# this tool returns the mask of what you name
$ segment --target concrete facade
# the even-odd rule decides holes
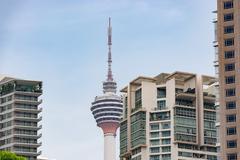
[[[171,74],[163,73],[153,78],[151,77],[139,77],[129,83],[125,88],[120,91],[123,93],[123,106],[124,104],[123,116],[120,125],[120,160],[198,160],[202,159],[213,160],[217,160],[217,155],[216,142],[217,134],[215,125],[216,119],[215,95],[216,91],[216,78],[209,76],[202,76],[190,73],[180,72],[175,72]]]
[[[217,12],[216,10],[217,18],[215,21],[215,29],[216,38],[214,42],[214,46],[216,49],[216,59],[215,64],[217,75],[219,79],[219,90],[220,94],[219,101],[219,123],[217,124],[219,128],[219,135],[220,137],[218,142],[219,154],[219,159],[224,160],[236,160],[240,159],[240,117],[240,110],[238,106],[240,105],[240,101],[239,97],[240,91],[240,76],[239,72],[240,66],[240,41],[239,37],[240,33],[240,0],[217,0]]]

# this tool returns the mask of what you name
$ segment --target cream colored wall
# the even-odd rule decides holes
[[[172,79],[167,81],[166,84],[166,95],[167,93],[166,104],[168,108],[169,108],[171,113],[170,112],[171,116],[171,154],[172,152],[171,156],[171,159],[177,159],[178,152],[177,147],[173,142],[174,142],[174,114],[175,98],[175,90],[176,86],[175,82],[175,78]]]
[[[198,75],[197,74],[196,81],[196,111],[197,115],[196,113],[197,119],[196,118],[197,122],[197,143],[203,145],[204,145],[204,116],[203,99],[203,91],[202,76]]]
[[[132,97],[132,93],[131,95],[132,91],[131,93],[132,87],[130,83],[128,86],[127,92],[128,100],[128,104],[127,119],[127,139],[128,137],[127,146],[127,150],[130,151],[131,149],[131,124],[130,117],[131,113]]]
[[[142,106],[148,111],[150,111],[154,109],[157,105],[156,101],[157,93],[156,84],[151,82],[142,82]]]
[[[196,78],[192,78],[190,79],[184,83],[184,91],[187,91],[188,88],[192,88],[191,89],[195,88],[196,80]]]
[[[157,91],[156,84],[152,82],[143,81],[142,84],[142,102],[143,108],[145,108],[147,112],[146,117],[146,143],[147,147],[143,150],[142,158],[145,160],[147,160],[149,157],[150,139],[149,135],[150,131],[150,125],[149,127],[150,121],[150,116],[149,112],[153,110],[157,105],[156,99],[157,97]]]
[[[126,108],[125,104],[127,103],[126,100],[127,94],[126,93],[122,94],[123,100],[123,112],[122,116],[124,120],[126,117],[125,118],[126,112]]]
[[[175,78],[172,79],[167,81],[166,84],[166,96],[167,94],[166,98],[167,96],[166,101],[166,106],[170,108],[172,108],[175,104]]]

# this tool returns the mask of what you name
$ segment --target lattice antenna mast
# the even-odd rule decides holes
[[[113,81],[112,66],[112,55],[111,51],[112,41],[112,31],[111,22],[111,18],[109,18],[108,34],[108,70],[107,81]]]
[[[117,83],[114,81],[112,71],[112,55],[111,51],[112,41],[112,31],[111,22],[111,18],[109,18],[108,35],[108,68],[107,79],[104,83],[103,81],[103,92],[106,93],[116,93]]]

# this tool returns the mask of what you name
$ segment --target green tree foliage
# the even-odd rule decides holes
[[[0,160],[26,160],[26,158],[18,156],[16,154],[9,152],[4,151],[0,151]]]

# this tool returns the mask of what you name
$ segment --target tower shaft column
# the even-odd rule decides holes
[[[104,135],[104,160],[115,160],[116,158],[116,145],[115,138],[115,134],[111,133],[107,133],[105,134]]]

